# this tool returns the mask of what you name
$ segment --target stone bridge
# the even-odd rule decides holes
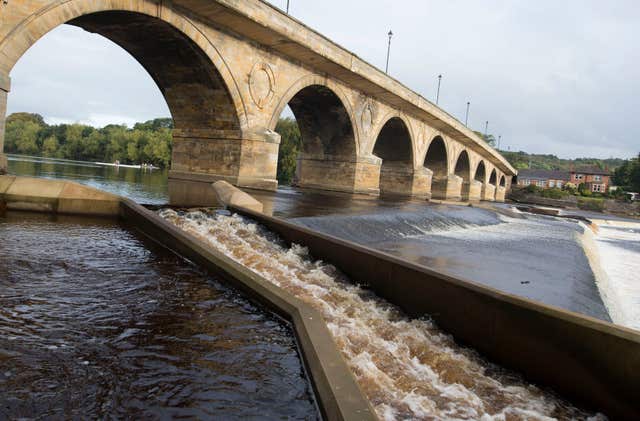
[[[7,96],[10,90],[10,71],[27,49],[49,31],[62,24],[70,24],[104,36],[122,47],[141,63],[155,81],[165,98],[171,112],[175,127],[170,179],[207,182],[223,179],[239,186],[271,190],[277,188],[276,173],[280,137],[273,129],[287,103],[296,117],[303,139],[302,150],[298,158],[297,179],[301,187],[357,193],[398,195],[455,200],[503,200],[515,171],[503,157],[452,116],[358,57],[270,5],[258,0],[3,0],[0,4],[0,149],[2,153]],[[6,156],[0,153],[0,168],[6,168]]]

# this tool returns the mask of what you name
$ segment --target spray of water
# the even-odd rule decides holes
[[[286,247],[273,234],[238,216],[211,215],[201,212],[178,212],[163,209],[161,216],[312,306],[322,314],[337,344],[360,386],[381,419],[479,419],[483,420],[601,419],[605,417],[587,413],[562,400],[551,393],[529,384],[517,375],[488,362],[472,350],[461,347],[429,320],[411,320],[396,308],[348,280],[332,266],[310,258],[305,248],[298,246]]]

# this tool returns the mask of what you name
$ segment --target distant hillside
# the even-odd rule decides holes
[[[517,152],[507,151],[499,151],[516,169],[525,169],[529,168],[534,169],[557,170],[570,170],[572,166],[575,168],[595,166],[604,169],[614,170],[624,164],[627,160],[616,158],[603,159],[591,158],[562,159],[550,154],[531,154],[521,151]]]

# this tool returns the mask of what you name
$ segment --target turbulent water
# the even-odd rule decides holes
[[[616,221],[598,221],[595,233],[588,232],[588,236],[585,242],[585,248],[590,255],[593,267],[598,279],[598,284],[614,322],[633,329],[640,330],[640,222]]]
[[[6,217],[0,216],[0,420],[71,419],[316,419],[318,415],[297,351],[293,334],[287,326],[166,250],[146,242],[122,226],[107,221],[8,213]]]
[[[581,242],[586,227],[574,221],[555,218],[510,213],[500,214],[490,210],[459,206],[438,206],[424,205],[417,211],[378,210],[374,213],[295,218],[291,221],[318,231],[353,241],[454,276],[468,279],[510,293],[608,321],[610,318],[596,285],[596,280]]]
[[[528,383],[516,375],[486,361],[473,351],[459,346],[429,320],[411,320],[392,306],[344,278],[334,267],[309,258],[306,249],[298,246],[286,247],[272,234],[238,216],[211,215],[198,211],[184,213],[166,209],[160,212],[161,216],[269,280],[320,311],[361,388],[370,400],[378,415],[384,419],[471,419],[496,420],[519,419],[585,419],[592,416],[555,396]]]

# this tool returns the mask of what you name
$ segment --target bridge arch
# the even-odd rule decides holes
[[[301,149],[298,156],[294,183],[302,187],[318,188],[328,190],[349,191],[353,189],[356,176],[356,165],[358,154],[357,127],[354,123],[352,110],[348,100],[338,87],[328,84],[325,78],[313,74],[301,78],[292,85],[282,97],[271,115],[268,128],[272,130],[276,127],[278,120],[287,104],[293,113],[301,135]]]
[[[215,47],[200,30],[184,17],[168,8],[149,0],[144,0],[134,3],[122,0],[102,0],[89,2],[81,0],[71,0],[64,2],[55,2],[43,8],[20,24],[0,43],[0,51],[4,52],[0,71],[8,75],[15,64],[32,45],[48,32],[58,26],[67,23],[106,37],[130,53],[147,71],[159,87],[167,102],[177,130],[237,130],[247,125],[246,112],[238,87],[223,59]]]
[[[424,167],[431,171],[431,197],[438,199],[446,199],[450,196],[448,195],[450,167],[449,166],[449,152],[447,144],[442,136],[438,135],[432,139],[427,148],[423,164]]]
[[[483,186],[486,182],[486,167],[483,160],[482,161],[481,159],[476,168],[474,176],[474,180],[479,181],[483,183]]]
[[[469,156],[466,150],[462,150],[458,156],[457,160],[455,165],[454,174],[462,178],[463,182],[469,183],[471,175],[471,168]]]
[[[489,182],[490,185],[496,186],[497,184],[497,173],[495,169],[493,169],[490,175]]]
[[[506,185],[506,179],[504,175],[503,174],[500,178],[499,186],[501,187],[505,187]]]
[[[376,136],[373,150],[373,154],[382,160],[380,171],[379,186],[381,194],[411,194],[413,189],[414,170],[413,165],[414,160],[413,155],[413,138],[407,121],[397,114],[387,119],[384,123]]]

